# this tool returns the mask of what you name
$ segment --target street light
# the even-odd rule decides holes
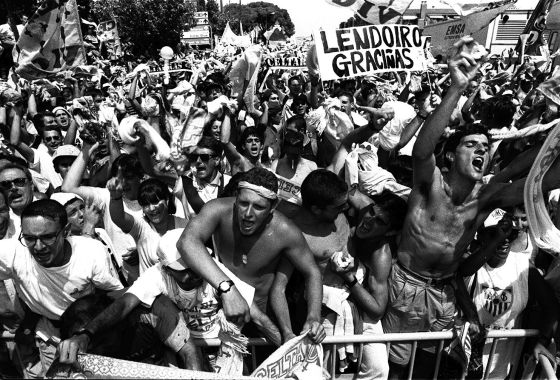
[[[169,64],[174,55],[174,52],[172,48],[168,46],[165,46],[161,48],[160,53],[161,58],[164,60],[164,65],[163,69],[164,73],[164,84],[167,85],[169,84]]]

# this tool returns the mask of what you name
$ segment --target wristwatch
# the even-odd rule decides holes
[[[93,335],[94,335],[92,331],[91,331],[86,328],[83,328],[73,333],[72,336],[83,335],[89,336],[88,337],[90,341],[93,339]]]
[[[217,293],[219,295],[223,294],[228,292],[234,284],[233,281],[229,280],[224,280],[218,284]]]

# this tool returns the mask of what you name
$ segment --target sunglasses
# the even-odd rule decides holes
[[[45,137],[44,140],[46,142],[56,141],[60,141],[61,139],[61,137],[59,136],[47,136],[49,137]]]
[[[190,162],[195,162],[200,158],[201,161],[204,162],[208,162],[210,158],[213,158],[217,156],[213,154],[200,154],[192,153],[187,156]]]
[[[7,190],[12,188],[12,186],[19,187],[24,187],[27,183],[27,178],[17,178],[12,180],[0,181],[0,188]]]

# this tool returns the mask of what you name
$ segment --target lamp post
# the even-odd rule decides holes
[[[174,55],[172,48],[168,46],[165,46],[161,48],[160,53],[161,58],[164,60],[164,64],[163,68],[164,74],[164,84],[167,85],[169,84],[169,78],[170,80],[169,71],[169,64]]]

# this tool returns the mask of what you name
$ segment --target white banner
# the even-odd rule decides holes
[[[325,0],[330,4],[350,9],[354,11],[355,15],[368,22],[371,24],[383,24],[399,22],[402,15],[408,8],[412,2],[412,0],[377,0],[374,2],[367,0]]]
[[[456,11],[459,15],[464,16],[477,12],[484,11],[492,9],[508,4],[513,5],[517,0],[440,0],[444,3],[448,5]]]
[[[426,61],[423,49],[423,43],[418,26],[393,24],[388,25],[372,25],[332,30],[316,30],[314,34],[321,76],[322,80],[332,80],[392,71],[420,71],[426,69]]]
[[[448,56],[449,50],[453,45],[457,41],[464,36],[473,34],[481,30],[487,26],[501,13],[513,5],[513,3],[509,3],[496,8],[474,13],[456,20],[450,20],[431,25],[426,26],[423,31],[423,36],[431,36],[431,53],[435,56],[439,54],[444,56]],[[486,41],[477,41],[484,45]]]
[[[292,379],[322,379],[323,361],[323,352],[321,344],[314,344],[307,336],[307,331],[299,336],[292,339],[281,346],[264,361],[250,376],[258,378],[281,379],[287,378]]]

